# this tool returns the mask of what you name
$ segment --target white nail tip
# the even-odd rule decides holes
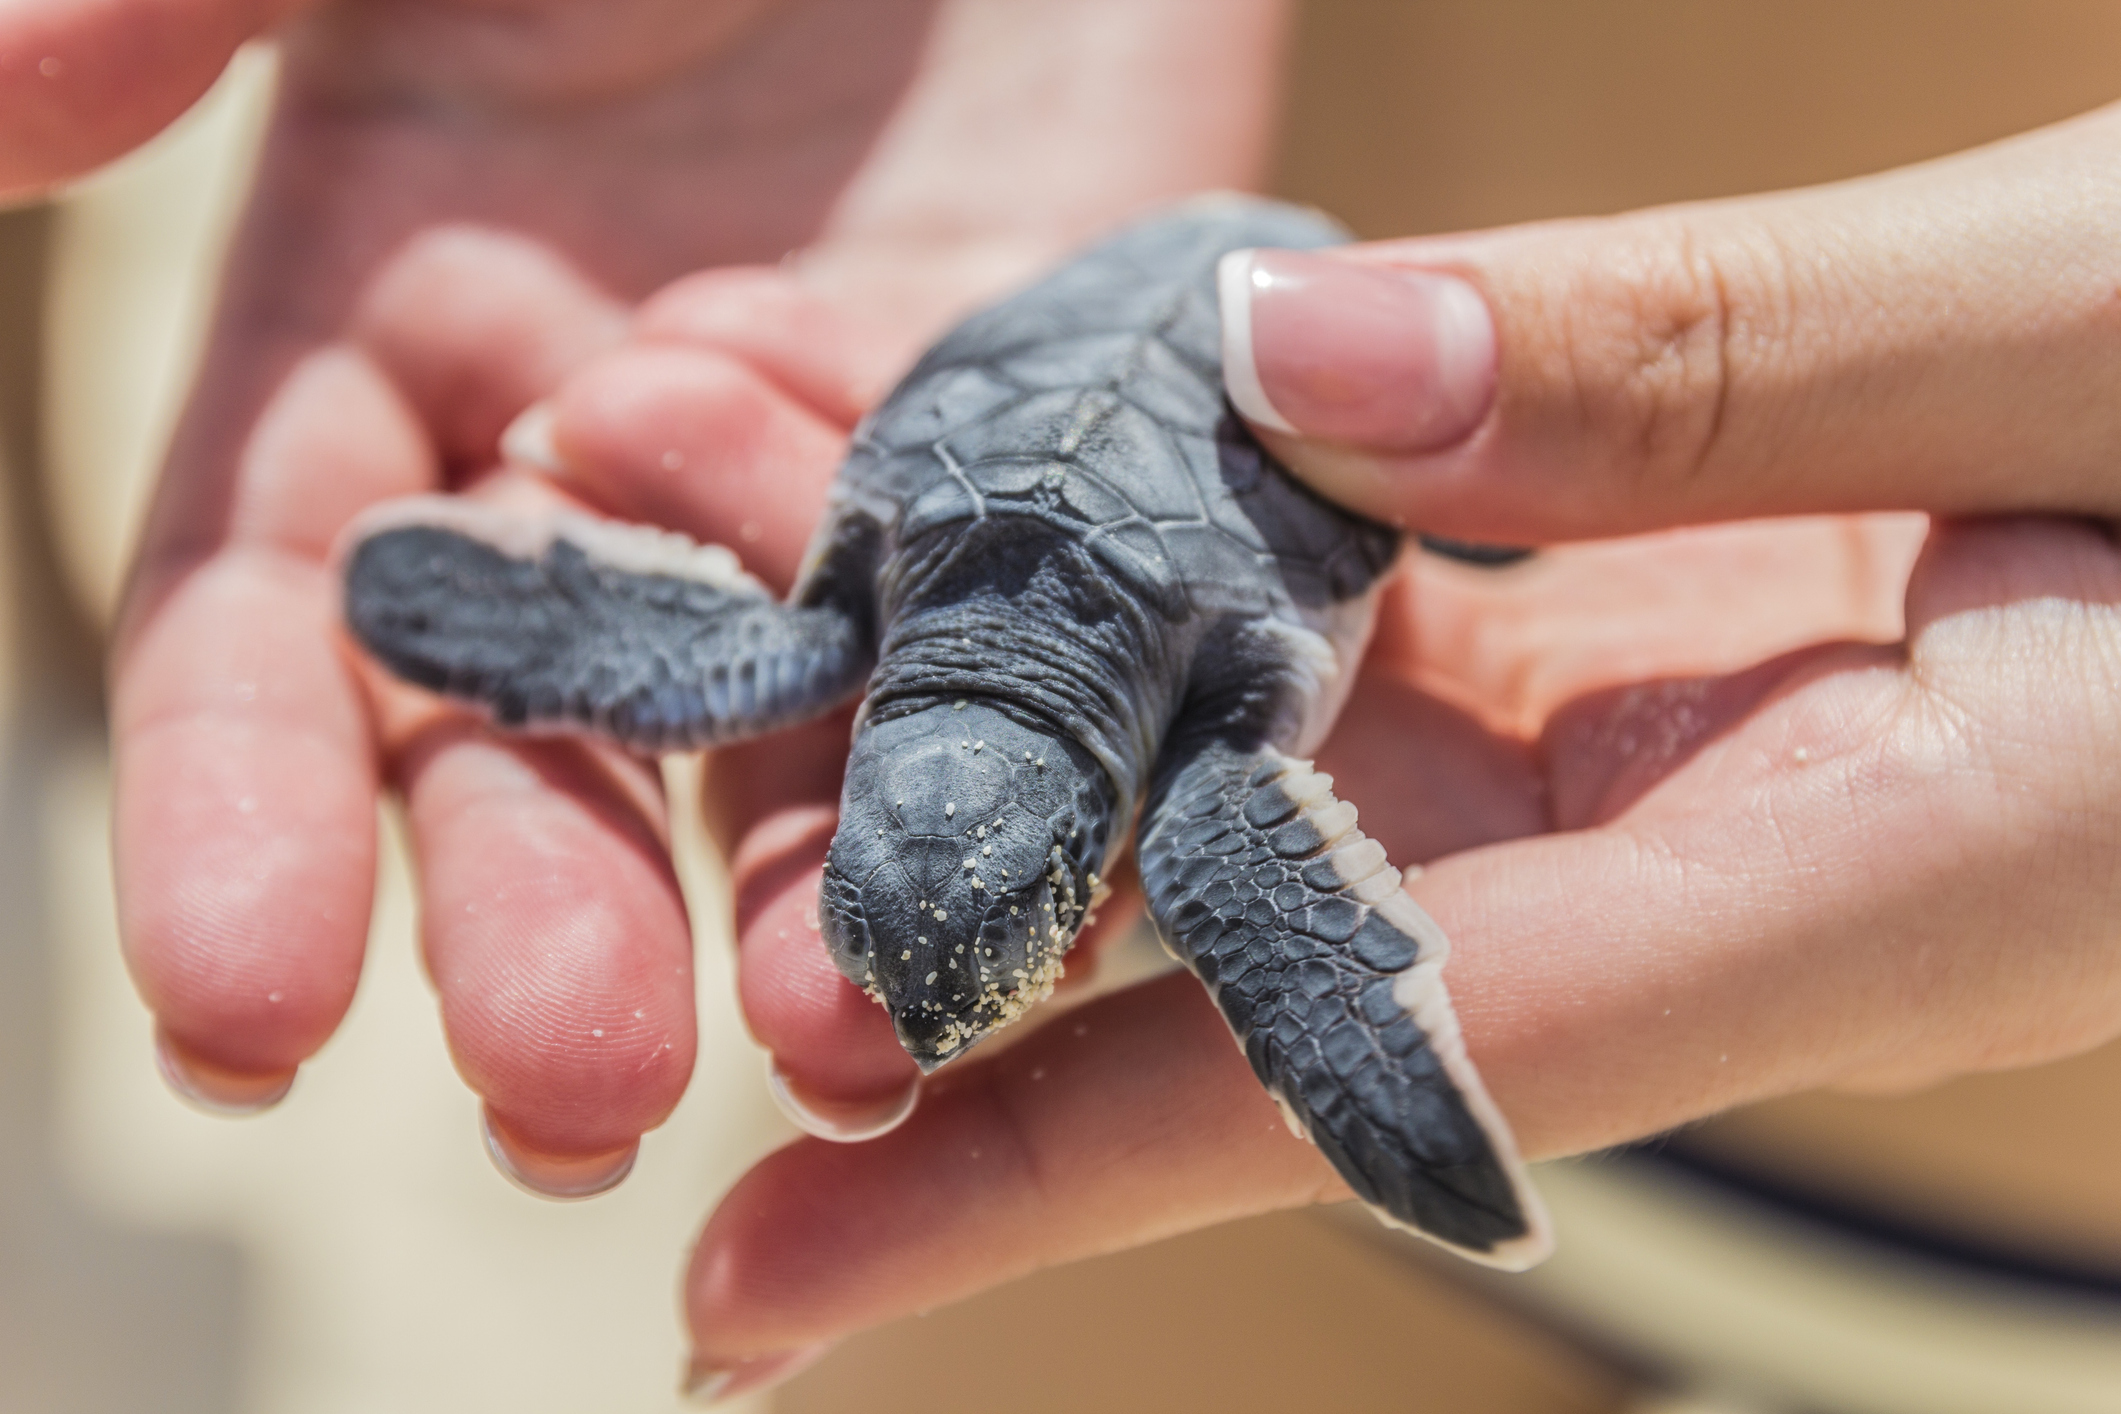
[[[1255,287],[1254,252],[1248,249],[1227,253],[1218,263],[1217,280],[1222,319],[1224,376],[1227,395],[1240,414],[1256,425],[1294,436],[1298,430],[1276,409],[1265,393],[1254,359],[1251,319],[1251,303]]]
[[[801,1096],[778,1066],[771,1066],[768,1075],[769,1090],[778,1108],[790,1121],[809,1135],[835,1143],[859,1143],[881,1137],[902,1125],[918,1107],[919,1082],[909,1084],[901,1094],[885,1103],[871,1106],[843,1106],[829,1113],[813,1099]]]
[[[540,401],[529,406],[512,421],[503,432],[500,441],[500,450],[504,461],[554,475],[565,472],[566,466],[558,451],[554,429],[555,415],[550,403]]]
[[[689,1402],[702,1407],[712,1406],[720,1401],[734,1383],[739,1372],[734,1369],[707,1369],[688,1371],[680,1392]]]

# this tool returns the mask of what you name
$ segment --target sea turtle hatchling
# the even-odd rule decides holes
[[[1469,1062],[1442,978],[1446,939],[1400,888],[1400,874],[1306,761],[1345,700],[1399,536],[1314,498],[1265,453],[1224,401],[1216,282],[1219,257],[1245,246],[1328,246],[1346,233],[1317,214],[1246,198],[1209,198],[1123,231],[1022,293],[970,318],[935,346],[858,430],[795,591],[779,603],[724,551],[657,531],[562,514],[534,518],[432,497],[384,507],[356,528],[345,556],[345,613],[360,643],[401,678],[482,706],[509,728],[589,730],[650,752],[724,743],[791,725],[864,692],[820,901],[821,928],[840,970],[887,1007],[901,1042],[925,1071],[954,1058],[1045,996],[1139,809],[1138,867],[1155,927],[1213,994],[1257,1076],[1372,1210],[1486,1263],[1521,1268],[1546,1253],[1548,1226],[1504,1123]]]

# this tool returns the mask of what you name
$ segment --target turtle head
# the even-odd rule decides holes
[[[933,1071],[1049,994],[1093,899],[1116,811],[1113,786],[1097,759],[1075,743],[982,700],[962,700],[864,724],[854,744],[845,780],[840,823],[828,857],[820,910],[821,929],[841,971],[887,1007],[901,1042],[924,1071]]]

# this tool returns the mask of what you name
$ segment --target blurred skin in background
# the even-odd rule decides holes
[[[652,776],[595,746],[507,742],[356,674],[339,654],[324,554],[344,519],[378,497],[446,485],[484,496],[567,497],[737,547],[760,576],[785,587],[851,423],[947,320],[1117,220],[1190,190],[1258,181],[1284,17],[1272,3],[351,4],[311,6],[19,3],[0,17],[0,182],[27,191],[123,151],[181,111],[246,35],[280,22],[288,67],[252,210],[231,261],[219,329],[160,494],[115,651],[119,864],[127,950],[177,1083],[234,1108],[271,1102],[344,1012],[365,938],[378,791],[404,792],[424,883],[425,945],[456,1058],[517,1172],[553,1189],[601,1182],[678,1098],[692,1063],[688,944]],[[1707,539],[1683,533],[1550,552],[1507,596],[1457,568],[1416,562],[1395,590],[1358,694],[1324,755],[1397,860],[1431,862],[1412,890],[1455,939],[1452,983],[1476,1058],[1534,1156],[1607,1145],[1754,1099],[1824,1085],[1886,1087],[2075,1053],[2115,1033],[2116,738],[2115,381],[2119,117],[2103,113],[1967,157],[1812,193],[1258,261],[1251,269],[1255,426],[1319,488],[1381,517],[1468,538],[1547,544],[1760,516],[1814,517]],[[755,1170],[708,1224],[688,1290],[702,1377],[756,1384],[837,1336],[1034,1269],[1250,1212],[1345,1196],[1320,1159],[1286,1133],[1194,983],[1176,976],[1088,1004],[1065,1025],[942,1073],[905,1127],[864,1147],[800,1141]],[[746,1014],[801,1102],[848,1119],[896,1107],[914,1075],[880,1015],[832,971],[808,921],[838,791],[841,719],[718,758],[711,811],[735,863]],[[502,428],[542,399],[548,476],[497,469]]]

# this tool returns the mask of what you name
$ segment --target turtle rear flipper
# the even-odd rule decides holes
[[[525,515],[438,496],[395,504],[355,527],[344,555],[344,617],[361,645],[401,678],[483,708],[505,727],[594,730],[637,750],[668,750],[718,744],[790,726],[829,709],[856,693],[874,660],[865,616],[833,602],[780,604],[723,549],[699,546],[675,534],[561,513]]]
[[[1247,750],[1210,738],[1166,763],[1149,807],[1137,856],[1150,913],[1169,946],[1210,988],[1258,1077],[1362,1199],[1382,1216],[1484,1263],[1518,1270],[1543,1259],[1551,1245],[1547,1221],[1503,1121],[1469,1061],[1440,973],[1448,945],[1436,925],[1405,896],[1381,849],[1355,829],[1353,809],[1331,796],[1329,779],[1271,749]]]

